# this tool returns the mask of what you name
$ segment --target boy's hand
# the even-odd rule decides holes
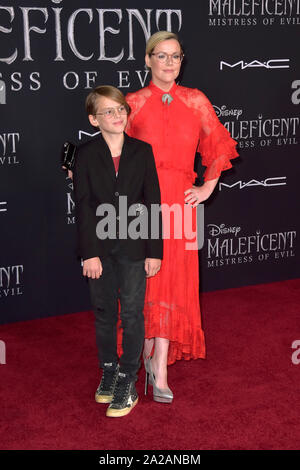
[[[83,261],[83,276],[86,276],[93,279],[99,279],[103,271],[102,264],[99,257],[92,257],[94,258],[90,258]]]
[[[160,259],[150,258],[146,258],[145,260],[145,264],[146,278],[151,277],[157,274],[157,273],[160,269],[161,265],[161,261]]]
[[[69,178],[73,180],[73,172],[72,171],[68,169],[68,178]],[[62,165],[62,169],[66,170],[67,168],[63,166]]]

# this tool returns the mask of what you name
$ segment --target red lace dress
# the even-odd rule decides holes
[[[205,181],[217,178],[222,171],[232,167],[230,160],[238,156],[235,148],[236,144],[228,132],[219,121],[210,102],[202,92],[174,84],[169,93],[173,99],[169,104],[161,99],[165,92],[150,82],[149,86],[134,93],[127,94],[126,99],[132,109],[126,130],[129,135],[152,144],[160,184],[162,204],[175,205],[177,217],[173,216],[167,220],[168,212],[162,209],[164,237],[164,253],[161,269],[157,275],[147,280],[144,314],[145,318],[145,338],[162,337],[170,340],[168,359],[168,365],[182,359],[205,358],[205,341],[200,322],[198,249],[187,249],[187,243],[191,243],[196,229],[195,221],[196,209],[184,204],[184,191],[192,187],[196,175],[193,170],[196,150],[201,153],[203,165],[207,167],[204,176]],[[187,219],[193,221],[189,224],[184,224],[185,210]]]

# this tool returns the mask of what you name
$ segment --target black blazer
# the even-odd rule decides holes
[[[161,205],[160,191],[157,173],[151,145],[142,141],[132,138],[125,134],[119,167],[118,176],[116,177],[114,165],[108,145],[102,135],[79,146],[76,153],[74,172],[75,218],[78,231],[78,255],[85,259],[96,257],[105,258],[118,241],[121,245],[121,252],[133,260],[143,259],[147,257],[162,259],[163,255],[163,248],[161,218],[161,211],[159,215],[158,234],[156,239],[151,239],[151,221],[150,214],[151,204]],[[124,236],[124,222],[127,231],[128,225],[141,213],[134,211],[142,209],[142,204],[146,205],[148,212],[143,209],[143,216],[147,215],[149,239],[135,238],[120,239]],[[116,209],[114,221],[116,228],[114,236],[106,239],[99,239],[96,233],[96,225],[102,234],[109,227],[103,228],[104,219],[108,220],[106,212],[102,211],[102,215],[96,215],[97,207],[101,204],[110,204]],[[127,196],[127,208],[133,205],[133,215],[124,217],[124,212],[119,211],[120,196]],[[121,198],[123,204],[125,198]]]

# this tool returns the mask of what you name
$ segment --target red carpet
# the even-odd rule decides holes
[[[0,389],[1,410],[0,449],[141,449],[146,450],[177,449],[298,449],[300,437],[299,402],[300,366],[291,362],[292,351],[291,345],[294,340],[300,340],[299,308],[300,304],[300,279],[282,282],[207,293],[201,296],[204,329],[207,343],[207,359],[188,362],[178,362],[169,368],[169,383],[176,396],[172,405],[154,403],[151,398],[143,395],[144,377],[142,368],[137,386],[141,401],[129,416],[117,419],[105,418],[106,405],[96,404],[93,397],[99,381],[94,333],[93,315],[88,312],[0,326],[0,339],[6,342],[6,365],[0,365],[1,382]]]

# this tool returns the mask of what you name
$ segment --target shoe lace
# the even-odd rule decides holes
[[[111,388],[114,380],[114,376],[116,373],[116,369],[112,368],[110,369],[104,369],[103,374],[103,376],[101,382],[101,389],[103,390],[107,390]]]
[[[130,383],[128,380],[120,380],[120,378],[117,382],[116,386],[114,391],[113,402],[119,402],[123,400],[129,389]]]

